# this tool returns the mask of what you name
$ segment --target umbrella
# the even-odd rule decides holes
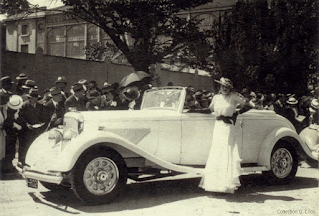
[[[120,83],[120,87],[125,87],[135,82],[138,82],[145,78],[151,77],[151,75],[143,71],[136,71],[138,72],[134,72],[128,75],[122,79]]]

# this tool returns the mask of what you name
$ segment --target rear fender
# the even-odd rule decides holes
[[[266,138],[263,143],[259,153],[259,159],[258,164],[262,166],[264,166],[270,169],[270,160],[272,151],[275,145],[281,140],[287,141],[289,143],[296,149],[297,153],[301,156],[306,155],[313,158],[313,155],[312,155],[310,150],[307,145],[306,145],[295,131],[289,128],[283,127],[279,127],[275,129],[266,137]]]

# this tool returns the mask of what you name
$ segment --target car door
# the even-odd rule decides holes
[[[266,111],[252,110],[243,114],[243,120],[241,124],[243,131],[243,142],[242,146],[240,150],[240,155],[243,163],[257,163],[261,146],[267,135],[272,131],[274,127],[273,122],[262,112],[268,112]]]
[[[215,125],[216,117],[214,113],[210,114],[190,113],[183,113],[182,120],[182,135],[181,158],[181,164],[190,165],[205,165],[207,161],[210,150],[212,146],[213,131]],[[237,144],[239,149],[242,147],[242,127],[240,126],[243,118],[239,115],[235,126],[237,130],[234,130]]]
[[[158,130],[159,140],[157,150],[155,154],[158,157],[168,162],[174,163],[176,164],[180,163],[180,159],[181,139],[182,136],[181,131],[181,114],[177,112],[171,111],[167,111],[166,114],[159,118],[158,123],[157,121],[158,126]]]
[[[211,147],[212,141],[212,136],[215,122],[216,118],[214,114],[190,113],[184,112],[182,115],[182,132],[181,159],[180,163],[186,165],[205,165],[207,161],[208,155]]]

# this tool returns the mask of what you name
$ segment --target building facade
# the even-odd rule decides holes
[[[6,50],[11,51],[34,54],[38,52],[49,55],[66,57],[82,59],[86,59],[85,51],[85,47],[92,43],[99,42],[104,44],[113,42],[105,32],[95,25],[79,21],[69,15],[64,14],[61,12],[53,12],[53,10],[34,13],[23,19],[8,19],[5,21],[6,29]],[[195,17],[203,19],[201,26],[201,28],[209,28],[213,21],[226,11],[231,9],[238,0],[217,0],[212,3],[204,5],[190,11],[186,11],[179,13],[179,16],[185,17],[189,19]],[[60,9],[64,7],[54,8],[56,9]]]

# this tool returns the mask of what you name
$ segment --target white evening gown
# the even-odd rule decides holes
[[[236,127],[232,124],[228,124],[221,120],[216,120],[213,133],[212,145],[210,151],[204,172],[204,174],[199,185],[201,187],[207,191],[215,192],[232,193],[240,186],[239,178],[241,170],[240,162],[241,160],[239,155],[238,148],[235,137],[236,135]],[[211,104],[217,116],[221,115],[230,116],[235,112],[235,108],[239,103],[243,105],[245,101],[243,97],[233,92],[228,98],[221,95],[216,95]]]

